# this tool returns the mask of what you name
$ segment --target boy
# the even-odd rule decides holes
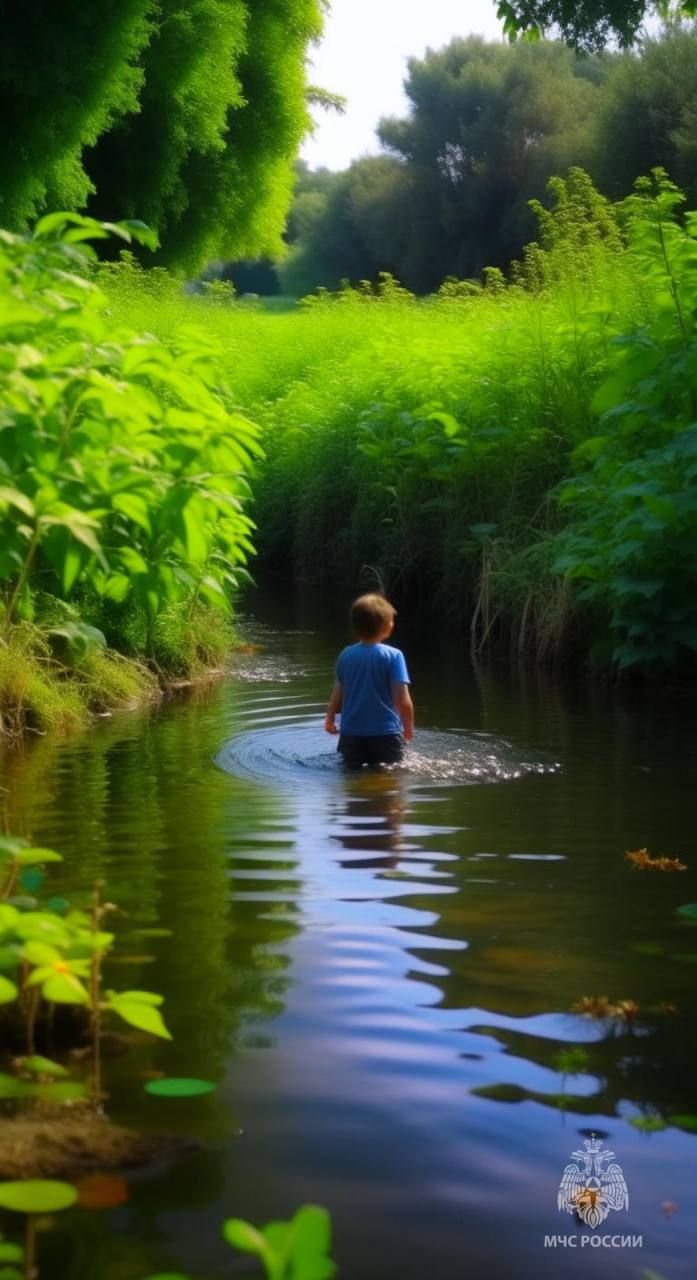
[[[409,689],[410,679],[402,651],[383,643],[393,632],[396,610],[382,595],[368,594],[358,598],[351,607],[351,619],[358,641],[341,652],[337,662],[336,679],[327,708],[324,729],[331,734],[339,733],[334,719],[341,711],[341,730],[337,749],[348,767],[397,763],[402,759],[404,742],[413,740],[414,712]]]

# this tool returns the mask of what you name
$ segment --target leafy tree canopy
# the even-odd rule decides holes
[[[665,18],[676,12],[688,17],[697,16],[697,0],[678,0],[677,4],[668,0],[583,0],[579,3],[575,0],[502,0],[497,6],[498,15],[503,22],[506,33],[513,39],[521,32],[534,39],[554,27],[564,40],[575,47],[590,50],[598,50],[614,39],[623,49],[631,46],[637,39],[645,16],[652,11]]]
[[[142,218],[158,231],[161,261],[191,270],[213,257],[240,257],[277,252],[293,180],[293,162],[299,141],[308,126],[305,57],[308,42],[320,33],[320,0],[105,0],[97,6],[74,1],[28,0],[20,6],[0,0],[0,114],[4,123],[0,143],[0,223],[22,230],[40,210],[88,207],[96,216]]]

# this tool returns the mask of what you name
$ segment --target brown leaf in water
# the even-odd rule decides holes
[[[686,864],[681,863],[679,859],[663,856],[655,858],[650,855],[647,848],[625,852],[625,859],[631,862],[634,870],[655,870],[665,872],[675,872],[688,870]]]
[[[679,1208],[678,1204],[671,1200],[667,1200],[662,1203],[661,1207],[664,1217],[670,1219],[678,1212]]]
[[[78,1203],[83,1207],[91,1209],[111,1208],[127,1202],[129,1198],[129,1188],[125,1179],[117,1175],[101,1173],[95,1173],[75,1184],[78,1192]]]
[[[572,1011],[587,1016],[598,1019],[621,1018],[628,1022],[632,1022],[641,1010],[638,1003],[632,1000],[611,1001],[606,995],[601,996],[584,996],[571,1006]]]
[[[583,997],[571,1006],[573,1012],[577,1012],[587,1016],[598,1018],[605,1018],[611,1016],[611,1012],[613,1007],[608,997],[604,996]]]

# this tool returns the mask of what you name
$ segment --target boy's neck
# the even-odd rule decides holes
[[[393,628],[390,628],[389,630],[375,637],[369,638],[365,638],[359,637],[359,643],[368,646],[374,646],[382,643],[389,638],[392,633]]]

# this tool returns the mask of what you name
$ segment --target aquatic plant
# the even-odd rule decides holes
[[[159,994],[141,990],[103,991],[102,966],[115,941],[115,935],[103,929],[103,917],[115,908],[101,899],[101,885],[95,886],[89,911],[73,908],[61,899],[42,902],[14,891],[28,887],[21,877],[32,871],[37,878],[30,882],[35,889],[41,886],[43,866],[63,860],[55,850],[31,846],[26,840],[16,837],[0,837],[0,867],[5,876],[0,891],[0,1005],[11,1006],[21,1024],[27,1056],[19,1062],[20,1069],[31,1074],[61,1076],[61,1068],[50,1060],[35,1054],[36,1031],[45,1011],[66,1006],[85,1012],[92,1053],[92,1096],[98,1101],[102,1094],[101,1069],[101,1041],[103,1016],[112,1014],[134,1027],[161,1038],[172,1039],[159,1010],[164,1000]],[[19,1082],[12,1096],[42,1096],[40,1092]],[[50,1097],[69,1096],[64,1087],[54,1084]]]
[[[331,1241],[331,1221],[326,1209],[308,1203],[300,1207],[291,1220],[272,1222],[259,1229],[248,1222],[238,1218],[228,1219],[223,1225],[223,1236],[231,1246],[258,1258],[263,1267],[267,1280],[329,1280],[336,1275],[336,1265],[330,1257]],[[146,1280],[188,1280],[182,1274],[169,1272],[150,1276]]]

